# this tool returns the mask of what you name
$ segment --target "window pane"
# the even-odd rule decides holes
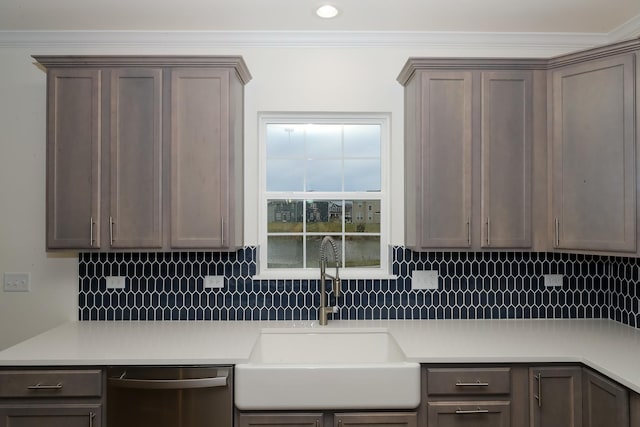
[[[380,236],[346,236],[345,261],[346,267],[380,267]]]
[[[381,216],[380,213],[380,200],[355,200],[351,202],[347,202],[347,206],[352,205],[350,215],[350,219],[345,226],[345,231],[349,233],[356,233],[360,232],[373,233],[380,233]]]
[[[321,241],[326,236],[307,236],[307,253],[306,264],[307,268],[319,268],[320,256],[320,249]],[[328,261],[327,265],[331,268],[335,268],[335,264],[333,251],[330,247],[326,247],[325,251]],[[342,240],[340,236],[332,235],[338,250],[338,259],[341,263],[342,256],[341,254]]]
[[[307,182],[307,191],[342,191],[342,164],[341,160],[309,160],[307,163],[308,167]]]
[[[380,125],[344,125],[344,157],[380,157],[381,153],[380,146]]]
[[[352,160],[344,160],[345,174],[345,191],[380,191],[381,187],[381,182],[380,159],[356,159]]]
[[[342,156],[342,125],[313,124],[306,126],[306,130],[307,154],[308,158],[338,158]]]
[[[307,201],[307,214],[306,218],[307,222],[307,232],[318,232],[323,233],[338,232],[342,232],[342,201],[313,200],[315,201]]]
[[[267,246],[267,258],[268,268],[303,268],[303,240],[302,236],[269,236]]]
[[[267,191],[302,191],[304,187],[304,163],[299,160],[270,159],[267,164]]]
[[[303,227],[304,214],[303,209],[303,201],[299,200],[294,201],[276,200],[268,200],[268,223],[267,230],[271,233],[294,232],[303,232]]]
[[[271,158],[278,157],[295,157],[302,158],[304,155],[304,126],[292,124],[269,124],[267,127],[267,157]]]

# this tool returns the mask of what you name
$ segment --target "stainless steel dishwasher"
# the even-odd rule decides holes
[[[233,409],[232,366],[146,367],[133,366],[131,367],[112,367],[108,369],[107,412],[107,427],[233,427]]]

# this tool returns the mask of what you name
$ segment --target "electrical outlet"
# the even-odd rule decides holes
[[[548,275],[543,275],[544,285],[546,287],[562,287],[563,285],[563,279],[564,275],[562,274],[546,274]]]
[[[9,292],[30,292],[30,273],[4,273],[4,291]]]
[[[122,276],[107,276],[105,277],[106,281],[106,288],[109,289],[125,289],[126,280],[126,277]]]
[[[438,279],[439,275],[437,270],[413,270],[411,280],[411,285],[412,289],[425,289],[438,290]]]
[[[205,276],[204,279],[204,288],[207,289],[220,289],[224,287],[224,277],[223,275],[217,276],[212,276],[214,275],[210,276]]]

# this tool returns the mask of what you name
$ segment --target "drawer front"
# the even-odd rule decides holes
[[[427,389],[429,395],[472,395],[495,394],[510,394],[510,368],[429,368],[427,371]]]
[[[14,371],[0,371],[0,397],[4,398],[45,397],[100,397],[102,393],[102,370],[16,370]]]

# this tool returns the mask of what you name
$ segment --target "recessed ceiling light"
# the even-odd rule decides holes
[[[324,5],[320,7],[316,10],[317,17],[318,16],[327,19],[333,18],[337,16],[339,12],[337,8],[335,6],[331,5]]]

